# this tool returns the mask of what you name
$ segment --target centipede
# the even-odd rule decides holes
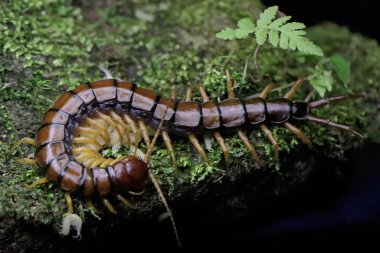
[[[173,166],[177,170],[177,160],[172,141],[172,137],[187,138],[204,161],[208,163],[208,156],[197,137],[206,133],[213,135],[221,149],[225,160],[228,164],[231,159],[223,135],[228,134],[237,134],[254,160],[259,163],[262,161],[246,134],[247,131],[261,130],[274,147],[274,158],[278,160],[279,154],[278,144],[268,126],[277,125],[283,126],[310,148],[312,148],[312,142],[296,125],[300,123],[311,122],[343,130],[362,139],[363,136],[348,126],[339,124],[327,119],[321,118],[312,113],[313,109],[332,103],[358,96],[337,96],[309,102],[292,99],[304,81],[305,77],[300,77],[283,97],[267,100],[268,93],[275,87],[274,83],[267,85],[258,96],[248,99],[240,99],[235,96],[232,77],[226,70],[227,90],[227,99],[218,102],[210,98],[202,85],[193,85],[188,87],[183,101],[178,101],[175,97],[167,98],[161,96],[152,90],[142,88],[131,82],[108,79],[83,84],[62,94],[44,115],[35,139],[24,138],[15,143],[14,149],[22,143],[34,144],[36,148],[34,159],[22,159],[26,163],[35,163],[46,171],[46,176],[31,184],[30,188],[52,181],[56,183],[64,192],[69,209],[69,213],[73,213],[71,194],[83,196],[90,205],[92,196],[100,196],[102,202],[112,214],[117,212],[107,197],[113,196],[129,207],[134,207],[123,195],[128,194],[136,194],[144,188],[150,178],[158,191],[167,210],[171,214],[169,207],[149,167],[149,158],[156,140],[160,135],[169,153]],[[149,149],[143,161],[134,154],[118,158],[106,158],[99,152],[105,147],[117,148],[124,145],[134,147],[135,154],[141,138]],[[198,90],[204,102],[191,101],[194,88]],[[155,133],[151,141],[151,132]]]

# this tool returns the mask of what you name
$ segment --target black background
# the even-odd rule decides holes
[[[284,1],[274,0],[263,0],[263,3],[267,6],[277,5],[281,11],[288,15],[292,16],[294,20],[305,23],[306,27],[326,21],[331,21],[341,25],[348,26],[351,31],[358,32],[373,38],[380,40],[380,14],[377,1],[366,0],[354,1],[323,0],[315,1],[296,1],[288,0]]]

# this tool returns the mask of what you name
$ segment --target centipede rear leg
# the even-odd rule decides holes
[[[105,197],[101,197],[101,200],[104,205],[108,210],[110,213],[111,211],[111,213],[116,215],[117,213],[116,209],[113,207],[109,200]]]
[[[252,144],[250,142],[248,138],[241,128],[236,131],[239,137],[250,153],[253,159],[259,163],[261,163],[261,160]],[[233,81],[228,70],[226,70],[227,84],[228,99],[232,99],[236,97],[235,96],[233,89]]]

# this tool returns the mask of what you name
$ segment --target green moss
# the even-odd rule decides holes
[[[19,138],[33,135],[38,128],[42,114],[53,102],[60,93],[81,83],[102,78],[102,74],[96,67],[101,64],[110,69],[114,76],[130,80],[155,90],[162,95],[168,95],[173,89],[181,99],[188,84],[202,82],[211,96],[217,99],[225,99],[225,68],[229,69],[235,82],[237,96],[242,97],[260,92],[266,83],[275,82],[281,87],[289,84],[302,74],[309,74],[318,62],[318,58],[264,46],[260,50],[258,60],[263,78],[260,82],[253,82],[256,76],[251,56],[256,46],[251,41],[227,42],[217,39],[214,34],[223,27],[234,24],[240,19],[249,15],[248,10],[261,6],[257,1],[226,1],[198,0],[186,5],[180,1],[170,1],[158,4],[153,1],[114,1],[111,7],[100,2],[67,0],[53,1],[2,1],[0,8],[0,73],[0,138],[0,216],[11,215],[39,224],[59,224],[66,209],[62,191],[51,183],[31,190],[26,189],[23,184],[32,182],[45,173],[35,167],[16,164],[14,157],[24,157],[33,152],[33,148],[23,147],[15,154],[11,154],[9,146]],[[380,140],[378,120],[367,121],[370,116],[376,115],[372,104],[379,96],[380,68],[379,64],[380,50],[376,42],[352,34],[346,29],[331,25],[322,25],[309,31],[310,38],[323,48],[327,56],[339,53],[351,62],[352,70],[351,83],[346,86],[336,82],[330,95],[363,92],[370,94],[370,99],[350,101],[340,105],[329,106],[318,111],[318,115],[359,128],[365,135]],[[184,189],[193,190],[206,183],[211,177],[215,181],[226,176],[226,165],[223,160],[221,149],[212,140],[212,150],[207,152],[211,163],[205,164],[187,140],[174,138],[174,145],[179,166],[178,175],[175,175],[168,152],[160,140],[153,153],[152,167],[165,192],[172,196]],[[281,127],[272,127],[273,133],[278,141],[281,154],[278,162],[273,159],[274,148],[260,131],[253,131],[249,136],[265,164],[260,168],[252,159],[244,146],[236,136],[227,136],[226,140],[232,160],[230,166],[236,173],[262,169],[280,170],[289,153],[296,152],[301,145],[297,139]],[[325,155],[342,158],[344,147],[359,143],[356,139],[344,138],[345,133],[311,124],[300,127],[310,137],[318,150]],[[131,214],[148,213],[151,207],[160,203],[146,196],[133,198],[141,208],[134,210],[121,209]],[[306,84],[297,95],[297,99],[302,99],[311,91],[311,87]],[[87,210],[77,198],[76,209],[83,218]],[[284,95],[286,88],[270,95],[275,96]],[[200,96],[195,93],[194,98],[200,102]]]

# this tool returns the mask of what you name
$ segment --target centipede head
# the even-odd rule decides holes
[[[308,119],[308,115],[310,115],[311,111],[311,110],[306,102],[302,101],[293,101],[291,102],[292,112],[292,119],[296,121],[305,121]]]

